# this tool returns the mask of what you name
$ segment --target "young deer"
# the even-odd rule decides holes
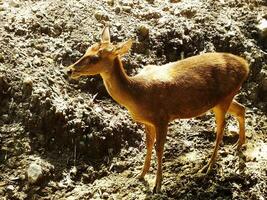
[[[233,99],[246,79],[249,72],[248,63],[243,59],[237,56],[226,53],[208,53],[184,59],[179,61],[166,64],[162,66],[147,66],[137,76],[129,77],[125,72],[120,57],[129,51],[132,44],[131,40],[114,45],[110,41],[109,27],[105,27],[102,34],[101,41],[89,47],[84,56],[75,63],[67,68],[70,78],[77,78],[81,76],[100,74],[104,82],[105,87],[112,98],[120,104],[127,108],[134,120],[145,125],[146,133],[146,144],[147,152],[143,168],[139,178],[143,178],[149,169],[150,165],[152,150],[154,142],[156,143],[155,147],[157,158],[157,171],[155,185],[153,192],[159,192],[161,187],[162,177],[162,161],[164,144],[166,140],[167,128],[169,122],[175,119],[190,118],[198,116],[210,110],[215,113],[217,128],[215,147],[210,160],[207,165],[202,168],[201,172],[208,173],[211,169],[215,161],[220,142],[221,142],[225,125],[225,117],[226,113],[230,113],[236,117],[239,123],[239,138],[235,145],[238,150],[245,142],[245,124],[244,120],[245,110],[244,106],[234,100]]]

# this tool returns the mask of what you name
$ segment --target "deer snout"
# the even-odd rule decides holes
[[[80,77],[81,76],[78,72],[77,74],[77,70],[75,70],[74,65],[70,65],[70,66],[66,68],[65,73],[70,79],[76,79]]]
[[[69,77],[70,76],[72,75],[73,69],[72,68],[68,68],[67,70],[66,68],[66,73]]]

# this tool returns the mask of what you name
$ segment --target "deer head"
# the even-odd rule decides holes
[[[125,42],[122,42],[115,45],[110,42],[110,36],[109,27],[105,27],[102,32],[101,37],[101,41],[92,45],[92,46],[88,48],[85,54],[76,62],[68,67],[67,70],[68,75],[73,79],[78,78],[81,76],[94,75],[104,73],[108,73],[112,68],[115,57],[123,55],[128,52],[132,45],[132,40],[130,39]]]

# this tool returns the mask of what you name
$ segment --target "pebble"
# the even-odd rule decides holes
[[[124,12],[131,13],[131,7],[129,6],[123,6],[122,9]]]
[[[0,118],[3,122],[8,123],[9,119],[9,116],[7,114],[3,114]]]
[[[145,25],[140,25],[137,29],[140,36],[144,38],[148,38],[149,34],[149,28]]]
[[[29,95],[32,93],[33,87],[33,82],[31,78],[32,77],[27,76],[23,81],[23,93],[28,96]]]
[[[75,166],[74,165],[70,171],[71,176],[75,176],[77,173],[77,167]]]
[[[31,163],[28,168],[27,171],[27,175],[29,183],[33,184],[37,182],[43,175],[43,171],[41,166],[38,164],[34,162],[35,163]]]
[[[41,60],[38,56],[34,56],[33,60],[32,64],[33,62],[33,65],[40,66],[41,64]]]
[[[105,191],[102,195],[102,196],[104,199],[108,199],[109,198],[109,194],[106,192]]]
[[[146,0],[148,3],[153,4],[155,0]]]
[[[94,16],[98,21],[102,21],[103,20],[104,21],[108,21],[109,19],[108,15],[102,11],[96,11],[94,15]]]
[[[107,0],[107,4],[110,6],[114,6],[115,2],[115,0]]]
[[[33,86],[33,82],[31,78],[31,77],[28,76],[24,79],[23,84],[31,87]]]
[[[7,190],[12,191],[15,189],[13,185],[8,185],[6,188]]]
[[[10,2],[9,0],[9,5],[13,7],[19,7],[20,6],[20,2],[16,0],[11,0]]]
[[[27,31],[26,29],[19,27],[18,27],[15,32],[16,35],[22,36],[26,35]]]
[[[267,19],[263,18],[259,20],[259,23],[257,27],[258,28],[262,38],[267,39]]]
[[[7,9],[6,6],[0,5],[0,11],[5,11]]]
[[[122,10],[120,6],[117,6],[114,11],[115,11],[116,14],[119,14],[121,11]]]
[[[34,47],[38,50],[42,52],[46,51],[46,49],[47,49],[45,45],[41,44],[35,44]]]

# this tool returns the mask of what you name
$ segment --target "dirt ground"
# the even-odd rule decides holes
[[[267,4],[265,0],[141,0],[107,0],[103,1],[73,0],[31,0],[0,0],[0,199],[143,199],[248,199],[263,200],[267,198],[267,48],[266,30]],[[230,52],[246,58],[250,64],[251,74],[236,99],[246,106],[246,145],[238,152],[232,148],[238,137],[238,127],[235,119],[228,115],[224,139],[219,151],[217,162],[211,174],[204,176],[196,172],[209,160],[215,140],[213,113],[208,113],[203,117],[187,120],[176,120],[170,124],[164,153],[163,178],[162,192],[153,196],[152,192],[157,164],[154,153],[151,169],[143,182],[135,179],[142,167],[145,155],[144,131],[142,125],[133,122],[127,111],[112,100],[107,93],[99,76],[82,78],[78,80],[69,80],[65,73],[64,69],[79,58],[92,43],[99,41],[99,35],[106,22],[111,25],[111,40],[116,43],[131,38],[135,41],[131,52],[122,59],[128,75],[134,75],[147,64],[161,64],[207,52]]]

